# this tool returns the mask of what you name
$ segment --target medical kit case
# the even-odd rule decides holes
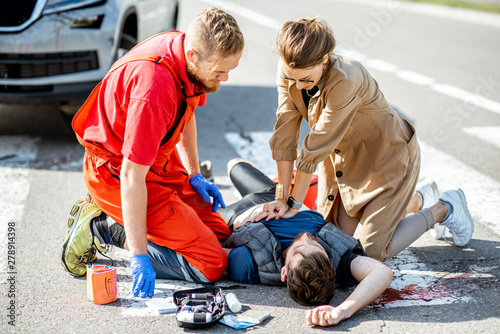
[[[183,290],[178,290],[173,293],[173,301],[177,306],[176,317],[178,326],[193,329],[197,329],[210,327],[220,320],[224,314],[224,296],[220,287],[204,287],[200,288]]]

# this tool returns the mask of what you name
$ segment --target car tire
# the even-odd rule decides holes
[[[72,120],[74,116],[78,111],[85,101],[70,101],[72,102],[59,103],[55,106],[59,111],[66,128],[72,133],[73,133],[72,124]]]
[[[118,46],[115,57],[114,61],[118,60],[120,58],[124,55],[137,44],[137,39],[133,36],[129,34],[125,33],[122,33],[122,35],[120,39],[120,43]]]

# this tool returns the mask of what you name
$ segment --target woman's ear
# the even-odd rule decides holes
[[[323,58],[323,65],[326,65],[330,57],[329,54],[326,54]]]

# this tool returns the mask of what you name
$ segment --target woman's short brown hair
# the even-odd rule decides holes
[[[195,49],[199,56],[206,60],[210,60],[215,58],[226,57],[233,55],[242,51],[244,47],[244,38],[234,17],[227,13],[217,8],[210,8],[202,11],[196,17],[190,24],[186,32],[186,39],[191,46]]]
[[[335,40],[331,29],[326,22],[318,20],[317,18],[302,18],[297,20],[284,23],[279,32],[276,41],[277,52],[288,67],[292,68],[298,68],[302,69],[312,67],[322,63],[324,55],[331,55],[335,47]]]
[[[287,286],[288,292],[291,298],[298,303],[305,306],[312,306],[329,304],[334,295],[335,289],[335,269],[326,255],[319,252],[315,252],[305,256],[293,267],[288,264],[287,271]]]

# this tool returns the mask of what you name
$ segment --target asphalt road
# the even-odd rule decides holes
[[[235,157],[249,158],[269,174],[275,173],[266,143],[274,123],[278,95],[274,86],[277,58],[272,48],[277,28],[285,20],[318,15],[330,23],[338,40],[338,52],[360,60],[375,77],[388,100],[416,126],[423,154],[422,176],[435,178],[442,191],[457,186],[465,190],[475,225],[473,240],[464,248],[454,247],[450,241],[435,241],[426,233],[406,251],[387,262],[395,272],[395,279],[388,292],[375,303],[337,326],[324,329],[306,327],[303,308],[289,299],[285,288],[245,285],[241,288],[228,290],[236,293],[246,309],[268,310],[272,318],[248,331],[263,333],[311,333],[321,331],[346,331],[358,333],[487,333],[500,332],[499,274],[500,228],[498,217],[500,202],[500,73],[500,16],[411,3],[376,1],[261,1],[183,0],[180,8],[179,29],[184,29],[192,18],[204,7],[216,6],[227,10],[236,17],[246,38],[246,49],[239,66],[219,91],[209,96],[207,105],[197,111],[200,159],[212,159],[215,178],[228,204],[236,199],[226,174],[226,162]],[[114,249],[111,254],[118,268],[119,300],[109,305],[97,306],[87,300],[85,279],[71,278],[59,265],[58,253],[70,207],[86,193],[80,169],[83,152],[54,109],[42,106],[26,107],[0,105],[0,238],[0,296],[1,332],[42,333],[162,333],[195,332],[178,328],[173,317],[152,315],[141,301],[130,296],[131,278],[126,252]],[[158,280],[156,298],[170,296],[175,288],[195,286],[190,283]],[[332,305],[338,305],[351,291],[341,289],[332,300]],[[207,332],[234,332],[231,328],[218,324]],[[15,260],[14,268],[9,268],[9,241]],[[235,283],[224,279],[218,284],[229,287]],[[15,236],[8,235],[8,227],[15,227]],[[100,258],[100,262],[109,264],[108,260]]]

